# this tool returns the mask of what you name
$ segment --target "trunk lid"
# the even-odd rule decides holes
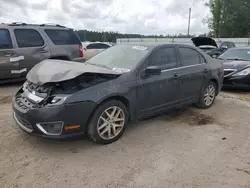
[[[191,39],[194,44],[196,47],[205,46],[213,46],[217,48],[218,46],[214,39],[213,39],[209,37],[195,37]]]

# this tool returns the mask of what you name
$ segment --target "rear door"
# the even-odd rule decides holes
[[[61,57],[59,56],[65,57],[65,56],[70,60],[74,59],[75,58],[79,58],[80,56],[80,45],[82,45],[80,40],[76,34],[72,29],[44,29],[45,32],[54,45],[51,48],[51,55],[55,57]]]
[[[18,47],[16,51],[17,55],[23,57],[23,61],[20,63],[20,67],[19,71],[20,75],[26,75],[31,68],[38,63],[45,59],[48,59],[50,56],[50,50],[46,45],[44,40],[38,30],[32,29],[14,29],[15,39],[16,37],[16,42]]]
[[[187,47],[178,47],[179,57],[180,62],[181,64],[179,69],[178,70],[178,74],[180,81],[180,95],[181,103],[189,103],[197,100],[200,94],[201,89],[203,85],[203,84],[207,82],[209,78],[211,73],[210,72],[209,66],[207,64],[205,59],[198,51],[193,48]]]
[[[138,106],[140,116],[146,116],[156,112],[170,108],[178,104],[179,100],[178,96],[179,90],[179,81],[177,76],[176,78],[176,70],[178,66],[178,63],[176,55],[176,51],[174,47],[162,47],[152,53],[146,62],[142,69],[142,71],[148,66],[159,66],[162,70],[160,75],[157,75],[146,77],[147,78],[141,77],[138,78],[137,101],[137,108]]]
[[[19,69],[19,61],[15,61],[18,60],[16,56],[15,51],[13,48],[13,46],[10,33],[8,29],[1,29],[0,27],[0,79],[5,79],[16,78],[20,76],[14,72],[12,72]]]

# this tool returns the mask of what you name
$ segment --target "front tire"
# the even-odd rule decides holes
[[[128,123],[128,119],[129,115],[128,111],[125,105],[120,101],[115,100],[111,100],[106,102],[105,102],[98,107],[94,113],[94,114],[91,119],[90,122],[88,129],[88,135],[93,142],[100,144],[109,144],[116,141],[117,140],[122,136],[125,130]]]
[[[199,101],[197,105],[199,108],[206,109],[210,108],[213,104],[215,100],[216,96],[216,92],[217,88],[215,83],[213,82],[209,82],[202,90],[200,94],[200,96]]]

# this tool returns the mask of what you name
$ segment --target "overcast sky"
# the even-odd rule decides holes
[[[191,34],[198,34],[208,32],[208,27],[201,21],[209,14],[209,10],[204,5],[204,0],[1,0],[0,5],[0,22],[4,22],[6,23],[18,21],[18,22],[35,23],[58,23],[76,29],[83,29],[101,31],[116,31],[124,33],[157,34],[172,34],[187,33],[188,17],[188,8],[192,6]]]

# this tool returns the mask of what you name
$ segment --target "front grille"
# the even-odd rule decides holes
[[[26,111],[34,107],[35,104],[30,101],[27,99],[21,94],[20,94],[16,96],[15,100],[18,106],[22,108],[22,109]]]
[[[23,118],[18,115],[15,113],[15,116],[18,121],[20,124],[28,129],[33,130],[33,128],[30,123]]]
[[[224,69],[224,77],[228,76],[235,72],[237,70],[231,69]]]

